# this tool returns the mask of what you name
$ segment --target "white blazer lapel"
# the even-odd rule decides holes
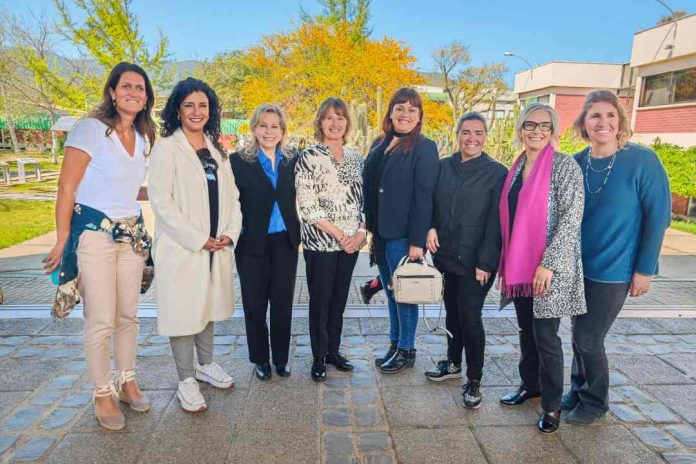
[[[177,129],[174,133],[173,136],[180,150],[185,156],[186,159],[192,164],[194,169],[203,180],[207,182],[206,174],[198,157],[185,135],[181,129]]]

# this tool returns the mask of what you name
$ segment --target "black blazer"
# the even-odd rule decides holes
[[[439,167],[437,147],[433,141],[421,135],[411,151],[405,152],[398,148],[386,156],[380,182],[379,191],[377,227],[379,235],[386,240],[407,238],[410,245],[425,247],[425,239],[432,222],[434,188],[437,181]],[[365,165],[368,165],[372,150]]]
[[[273,204],[277,202],[293,247],[298,247],[300,242],[300,225],[296,210],[295,171],[296,157],[289,159],[285,158],[278,164],[278,177],[277,190],[273,189],[272,185],[259,161],[249,162],[242,159],[239,153],[235,153],[229,157],[236,184],[240,194],[240,200],[242,215],[242,232],[234,252],[259,256],[265,254],[268,231]]]
[[[505,167],[484,153],[462,164],[460,152],[440,161],[440,171],[434,199],[433,227],[437,230],[440,246],[433,260],[440,270],[461,275],[471,275],[475,267],[487,272],[493,272],[498,268],[501,245],[501,238],[499,212],[499,202],[507,171]]]

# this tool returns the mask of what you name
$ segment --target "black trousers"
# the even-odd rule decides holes
[[[540,391],[542,407],[545,411],[555,411],[560,409],[560,403],[563,391],[563,376],[564,372],[562,343],[558,333],[561,318],[536,319],[533,315],[533,297],[521,297],[513,299],[515,307],[519,329],[521,356],[519,367],[519,371],[522,382],[521,387],[530,392]]]
[[[304,250],[303,252],[306,263],[307,282],[309,293],[309,320],[310,338],[313,356],[317,358],[325,357],[327,353],[333,353],[338,352],[341,339],[344,312],[350,288],[352,274],[358,258],[358,253],[349,254],[343,251],[327,252]]]
[[[495,279],[495,272],[483,287],[475,280],[475,272],[471,271],[470,275],[463,276],[450,273],[444,273],[444,303],[446,311],[446,328],[454,337],[447,337],[448,349],[448,357],[454,364],[460,364],[462,360],[462,350],[464,350],[466,361],[466,375],[468,380],[482,380],[484,362],[485,340],[485,333],[482,318],[482,311],[486,296]]]
[[[607,334],[623,306],[630,287],[630,283],[602,283],[585,279],[584,283],[587,306],[587,313],[573,318],[572,345],[574,354],[571,375],[571,392],[580,402],[578,406],[590,414],[601,415],[607,412],[609,408],[608,396],[609,386],[609,368],[604,343]]]
[[[258,256],[238,253],[236,257],[244,309],[245,322],[250,361],[257,364],[269,362],[269,332],[266,320],[267,309],[270,302],[270,345],[274,364],[287,364],[289,355],[292,311],[298,256],[298,249],[292,246],[287,232],[269,234],[265,255]]]

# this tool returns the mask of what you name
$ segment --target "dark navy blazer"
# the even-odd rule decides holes
[[[378,234],[386,240],[407,238],[410,245],[425,247],[425,239],[432,222],[434,189],[437,181],[439,169],[438,153],[436,145],[433,141],[421,135],[412,149],[406,152],[398,148],[387,155],[380,181],[378,207]],[[367,160],[373,153],[372,149]]]

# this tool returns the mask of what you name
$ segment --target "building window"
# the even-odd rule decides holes
[[[525,107],[530,105],[533,104],[538,103],[549,104],[550,100],[550,96],[548,95],[542,95],[544,96],[532,97],[528,98],[523,101]]]
[[[644,78],[643,90],[641,98],[641,106],[653,106],[694,101],[696,101],[696,68],[690,68],[688,69],[650,76]]]

